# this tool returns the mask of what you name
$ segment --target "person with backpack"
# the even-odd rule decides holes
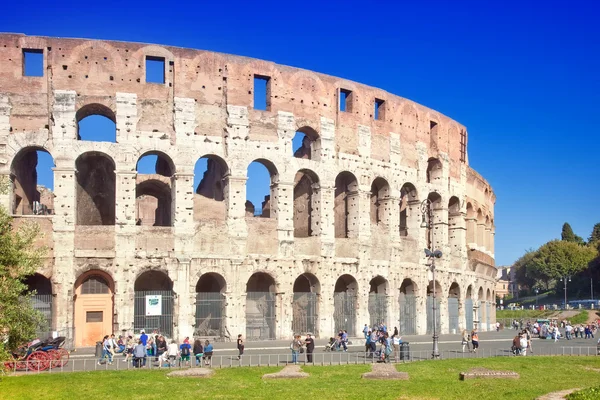
[[[189,337],[186,337],[183,342],[180,346],[180,363],[182,366],[184,362],[188,363],[190,362],[191,350],[191,346],[189,342]]]

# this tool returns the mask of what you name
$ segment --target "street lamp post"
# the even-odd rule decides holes
[[[567,279],[569,283],[571,281],[571,277],[570,275],[566,275],[560,278],[562,279],[559,280],[563,281],[564,285],[564,309],[567,309]]]
[[[422,220],[421,227],[428,229],[427,244],[427,248],[424,249],[426,257],[430,260],[430,267],[432,272],[433,288],[433,303],[432,307],[433,317],[433,344],[432,359],[439,359],[440,355],[438,345],[439,340],[437,329],[437,317],[436,313],[437,309],[436,300],[436,288],[435,265],[435,258],[442,258],[442,252],[438,250],[433,251],[433,238],[432,225],[433,215],[431,207],[432,203],[429,199],[425,199],[421,204]]]

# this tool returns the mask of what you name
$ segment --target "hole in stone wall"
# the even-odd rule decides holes
[[[228,168],[226,163],[220,158],[216,156],[210,155],[202,157],[196,162],[194,170],[194,178],[193,187],[195,188],[194,201],[194,220],[209,219],[226,220],[227,206],[224,200],[227,187],[227,182]],[[243,200],[237,199],[241,202]]]
[[[401,196],[400,207],[400,220],[399,224],[400,232],[400,236],[404,237],[408,236],[408,218],[412,217],[411,210],[411,201],[414,208],[414,202],[418,202],[417,193],[415,186],[410,183],[405,183],[402,187],[400,192]]]
[[[146,56],[146,60],[145,64],[146,70],[146,83],[152,83],[165,84],[165,58],[163,57]]]
[[[384,105],[385,103],[384,101],[379,99],[375,98],[374,107],[374,119],[377,120],[385,120],[385,112],[384,114],[385,109]]]
[[[375,225],[383,224],[387,224],[387,216],[389,212],[386,208],[385,202],[389,199],[390,191],[389,185],[385,179],[378,177],[373,182],[371,188],[371,200],[370,213],[371,223]]]
[[[431,158],[428,160],[427,171],[427,183],[433,183],[440,180],[443,175],[443,168],[442,164],[439,159],[435,158]]]
[[[94,152],[83,153],[76,161],[77,179],[76,197],[77,217],[77,224],[82,225],[114,225],[115,221],[115,190],[116,186],[115,167],[114,161],[108,156],[102,153]]]
[[[23,49],[23,76],[36,77],[43,77],[44,73],[44,58],[42,49]]]
[[[52,169],[55,165],[52,157],[48,152],[34,148],[27,148],[20,151],[15,158],[12,164],[11,171],[11,177],[13,184],[13,197],[12,212],[16,215],[47,215],[54,214],[54,207],[53,203],[54,199],[54,173]]]
[[[350,172],[344,171],[337,176],[335,182],[334,218],[335,228],[335,238],[342,238],[355,237],[358,227],[358,208],[357,197],[358,183],[356,177]]]
[[[270,102],[271,90],[271,80],[269,76],[254,75],[254,109],[261,110],[270,110],[271,100]]]
[[[260,159],[254,161],[249,165],[247,173],[248,178],[246,182],[246,200],[245,204],[246,216],[253,216],[269,218],[275,216],[271,209],[271,204],[274,199],[274,190],[277,179],[277,172],[273,164],[269,160]]]
[[[346,112],[352,112],[352,101],[353,97],[352,95],[352,91],[345,89],[340,88],[339,91],[339,111]]]

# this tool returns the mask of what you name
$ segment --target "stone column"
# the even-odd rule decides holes
[[[190,281],[191,259],[186,257],[181,257],[176,260],[176,279],[174,279],[174,290],[177,295],[177,300],[178,309],[173,311],[177,316],[177,327],[176,331],[178,335],[176,338],[182,338],[180,340],[186,336],[193,337],[194,330],[193,325],[195,325],[193,301],[191,296],[189,283]]]
[[[449,321],[448,298],[448,293],[442,293],[436,297],[440,303],[439,308],[440,306],[440,322],[439,320],[440,332],[437,334],[446,334],[450,333],[449,330]]]
[[[467,216],[465,219],[466,227],[466,235],[467,235],[466,239],[468,247],[472,248],[476,248],[477,246],[477,229],[476,218]]]
[[[427,332],[427,305],[426,301],[427,295],[427,282],[423,282],[420,286],[420,290],[416,294],[416,330],[418,335],[425,335]]]
[[[407,228],[408,236],[412,238],[416,239],[420,241],[420,237],[424,234],[424,229],[420,229],[421,221],[421,215],[420,206],[421,202],[417,200],[409,200],[407,204]]]
[[[276,333],[277,339],[284,340],[292,337],[294,333],[292,329],[293,311],[292,307],[293,299],[293,293],[285,292],[277,293],[276,314]]]
[[[476,237],[477,249],[480,251],[485,251],[485,243],[484,239],[485,233],[485,223],[482,221],[477,221],[477,239]]]
[[[321,202],[320,211],[320,219],[321,255],[323,257],[331,257],[335,256],[335,234],[334,215],[333,211],[335,195],[335,186],[327,186],[327,183],[322,182],[320,186],[320,198]]]
[[[246,250],[247,226],[245,219],[245,209],[244,205],[246,200],[246,177],[243,173],[238,171],[235,175],[230,175],[224,178],[225,183],[223,192],[227,208],[227,220],[228,234],[232,242],[232,249],[235,255],[245,255]]]
[[[284,257],[291,256],[293,252],[294,234],[293,211],[294,197],[293,199],[294,186],[294,182],[284,182],[280,181],[272,186],[271,191],[272,195],[271,200],[271,218],[277,218],[279,247],[279,256]]]
[[[10,115],[12,107],[10,104],[8,96],[4,94],[0,94],[0,184],[4,184],[8,183],[10,173],[7,154],[8,142],[10,131]],[[4,206],[6,210],[12,211],[11,208],[11,204],[10,191],[0,191],[0,206]]]
[[[137,95],[134,93],[124,93],[116,92],[116,139],[117,143],[132,143],[136,141],[136,135],[138,118],[137,105]]]
[[[75,91],[69,90],[53,90],[54,101],[52,107],[52,119],[53,123],[52,128],[52,137],[54,141],[66,141],[77,140],[77,135],[76,106],[76,99],[77,95]]]
[[[458,315],[458,319],[459,331],[462,332],[462,330],[466,328],[466,311],[465,298],[461,296],[459,296],[458,301],[458,305],[459,309],[458,310],[459,314]]]
[[[174,207],[173,229],[175,234],[175,241],[174,245],[176,254],[184,255],[189,255],[193,252],[194,246],[195,225],[194,224],[194,192],[193,183],[194,177],[192,165],[177,165],[178,171],[171,180],[172,184],[172,203]]]

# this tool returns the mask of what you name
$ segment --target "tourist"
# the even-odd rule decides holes
[[[469,335],[466,329],[463,329],[462,334],[461,345],[462,343],[462,350],[463,354],[465,352],[465,348],[469,349],[469,353],[471,350],[469,341],[470,339]]]
[[[369,330],[365,336],[365,350],[366,356],[370,351],[371,346],[370,348],[371,336],[372,332],[370,331]]]
[[[102,354],[98,361],[98,365],[101,365],[104,361],[105,358],[108,358],[108,365],[112,364],[113,358],[113,354],[112,354],[110,341],[108,335],[105,335],[102,341]]]
[[[496,325],[496,331],[499,332],[500,328],[500,324],[497,320]]]
[[[302,346],[302,344],[300,340],[300,335],[294,335],[292,342],[290,343],[290,347],[292,354],[292,361],[290,361],[294,364],[296,364],[298,360],[298,355]]]
[[[213,352],[213,345],[207,340],[206,339],[204,346],[204,354],[203,356],[205,363],[206,366],[209,366],[211,363]]]
[[[161,335],[160,334],[155,342],[156,346],[156,356],[160,357],[163,353],[165,353],[168,349],[167,340],[166,342],[165,338]]]
[[[153,357],[157,357],[157,353],[156,344],[153,338],[151,336],[148,340],[146,347],[147,349],[147,355]]]
[[[473,352],[476,353],[479,347],[479,341],[477,329],[475,327],[471,333],[471,340],[473,347]]]
[[[134,342],[133,336],[129,335],[126,342],[125,358],[123,361],[127,362],[129,360],[130,356],[133,358],[133,354],[135,345],[135,340]]]
[[[397,362],[399,358],[400,345],[402,341],[401,342],[401,337],[397,334],[397,329],[395,329],[394,333],[392,336],[392,343],[394,351],[395,361]]]
[[[196,339],[194,343],[193,350],[196,360],[196,366],[201,365],[201,358],[202,360],[204,350],[200,339]]]
[[[242,334],[238,334],[237,341],[237,348],[239,353],[238,356],[238,360],[241,360],[241,356],[243,355],[244,349],[244,342],[242,338]]]
[[[115,351],[120,354],[121,353],[126,354],[125,352],[126,348],[126,344],[124,340],[124,336],[120,335],[116,343]]]
[[[176,364],[176,361],[179,354],[179,345],[178,347],[176,340],[175,342],[174,338],[168,346],[167,351],[169,361],[172,366]]]
[[[344,349],[344,353],[345,352],[347,351],[348,335],[346,330],[344,330],[342,334],[341,341],[341,343]]]
[[[140,341],[141,339],[143,345],[146,346],[148,341],[148,335],[144,332],[146,331],[142,329],[140,332],[141,333],[140,337]]]
[[[134,349],[133,354],[133,364],[135,368],[145,367],[146,365],[146,345],[144,345],[142,340],[140,339]]]
[[[190,359],[190,357],[192,349],[189,341],[189,337],[186,337],[183,342],[179,347],[181,364],[185,363],[189,365]]]
[[[520,343],[521,351],[521,355],[526,356],[527,348],[527,341],[525,333],[522,333],[520,337]]]
[[[366,340],[367,338],[368,333],[370,330],[367,324],[366,323],[363,329],[363,333]]]
[[[375,330],[374,329],[371,333],[370,340],[370,356],[374,356],[374,354],[376,351],[376,346],[378,339],[377,331]]]
[[[314,340],[311,333],[307,333],[305,340],[307,362],[311,363],[313,362],[312,355],[313,357],[314,345]]]

